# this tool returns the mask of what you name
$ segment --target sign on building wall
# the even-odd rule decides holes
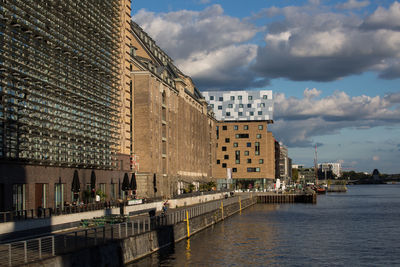
[[[135,154],[132,154],[130,160],[130,166],[131,170],[133,170],[135,172],[139,172],[139,160],[138,162],[139,157]]]

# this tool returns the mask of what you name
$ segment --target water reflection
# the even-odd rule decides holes
[[[186,240],[186,258],[187,262],[190,262],[191,258],[190,242],[190,238]]]
[[[345,194],[330,194],[318,197],[318,205],[296,204],[278,204],[274,205],[260,204],[244,210],[220,223],[192,236],[188,240],[175,244],[175,247],[159,252],[130,266],[357,266],[361,265],[386,266],[400,266],[400,242],[400,227],[398,227],[400,220],[400,185],[385,186],[362,186],[350,187],[349,192]]]

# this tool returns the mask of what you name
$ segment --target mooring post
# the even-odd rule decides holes
[[[187,238],[190,238],[190,232],[189,221],[189,217],[188,210],[186,210],[186,219],[183,221],[186,221],[187,227]]]

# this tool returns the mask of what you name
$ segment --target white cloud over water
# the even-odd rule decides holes
[[[317,136],[337,134],[344,128],[369,129],[374,127],[388,125],[398,125],[400,122],[400,93],[394,93],[388,94],[382,97],[378,96],[372,97],[364,95],[351,97],[346,93],[342,91],[337,91],[331,95],[322,98],[320,97],[321,91],[314,88],[312,89],[304,89],[303,98],[287,97],[281,93],[275,93],[274,114],[275,122],[270,128],[284,143],[290,146],[311,146],[314,142],[313,138]]]

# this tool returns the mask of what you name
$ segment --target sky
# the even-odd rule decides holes
[[[276,139],[286,145],[294,164],[313,166],[315,145],[318,149],[318,162],[341,162],[345,172],[351,170],[369,172],[376,168],[382,173],[400,173],[400,2],[385,0],[240,0],[133,0],[132,12],[133,20],[139,24],[174,61],[175,65],[192,78],[200,91],[213,90],[272,90],[274,94],[274,123],[269,127]]]

